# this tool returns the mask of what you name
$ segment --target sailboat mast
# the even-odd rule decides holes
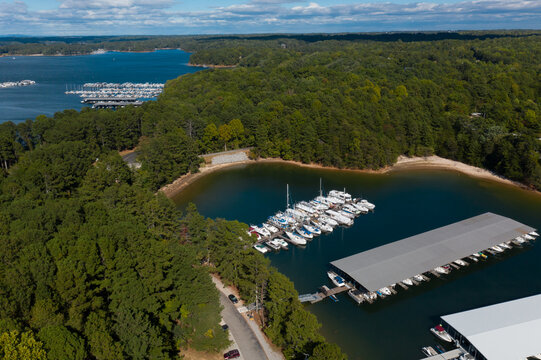
[[[286,208],[289,209],[289,186],[290,185],[286,184]]]
[[[322,196],[322,178],[320,178],[320,196]]]

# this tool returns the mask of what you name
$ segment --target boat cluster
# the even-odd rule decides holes
[[[36,84],[36,82],[32,80],[21,80],[23,81],[11,82],[1,82],[0,84],[0,88],[5,88],[18,87],[34,85]]]
[[[112,83],[101,82],[97,83],[85,83],[81,88],[73,90],[67,90],[64,94],[77,95],[83,98],[101,98],[99,97],[108,98],[124,98],[128,97],[140,99],[149,99],[157,97],[162,92],[164,87],[164,83],[133,83],[129,82],[121,83]]]
[[[351,226],[357,216],[375,210],[375,205],[363,199],[355,199],[348,193],[344,191],[332,190],[325,196],[321,195],[310,201],[302,201],[297,203],[292,207],[287,206],[286,210],[278,212],[274,215],[269,217],[267,221],[259,226],[251,225],[248,234],[256,236],[259,242],[253,247],[264,254],[271,250],[287,249],[287,242],[295,245],[302,246],[323,233],[331,233],[336,226]]]
[[[384,287],[374,292],[361,292],[345,282],[340,282],[340,285],[332,279],[338,275],[332,272],[327,273],[336,286],[340,286],[347,286],[351,289],[347,293],[359,304],[365,301],[371,303],[379,297],[382,298],[395,294],[397,286],[406,289],[414,285],[418,285],[422,282],[431,280],[428,276],[431,274],[437,277],[448,274],[454,269],[459,269],[472,263],[487,259],[489,255],[497,255],[509,250],[514,246],[521,246],[536,239],[539,235],[536,231],[531,232],[517,237],[509,241],[496,245],[485,250],[473,254],[463,259],[458,259],[448,264],[437,267],[423,274],[418,274],[410,278],[406,278],[398,283],[392,284],[390,286]]]

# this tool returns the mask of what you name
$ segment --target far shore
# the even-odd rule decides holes
[[[172,183],[162,187],[159,191],[163,192],[168,198],[172,198],[176,196],[180,193],[187,187],[201,178],[216,171],[235,166],[257,163],[281,163],[290,164],[303,167],[342,171],[363,173],[382,174],[398,171],[421,169],[433,169],[454,171],[459,172],[472,177],[484,179],[501,183],[524,189],[541,196],[541,192],[533,189],[521,183],[507,179],[490,171],[455,161],[436,156],[420,157],[413,157],[399,156],[396,163],[390,166],[376,170],[368,169],[348,169],[324,166],[319,164],[307,164],[295,161],[285,160],[278,158],[266,158],[254,160],[248,160],[224,164],[202,166],[198,173],[184,175],[177,179]]]
[[[19,57],[23,56],[36,57],[49,56],[53,57],[74,56],[97,55],[110,52],[125,53],[150,53],[161,50],[183,50],[179,48],[157,48],[152,50],[104,50],[104,52],[99,52],[93,51],[88,53],[72,54],[45,54],[41,53],[31,54],[0,54],[0,57]],[[209,68],[212,65],[208,65]]]
[[[195,64],[190,62],[189,61],[188,66],[198,67],[213,68],[233,68],[237,66],[235,65],[222,65],[204,64]]]

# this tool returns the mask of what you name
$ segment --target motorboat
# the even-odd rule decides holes
[[[306,239],[301,236],[288,231],[285,232],[287,236],[294,245],[306,245]]]
[[[341,205],[345,204],[345,201],[339,198],[331,196],[327,196],[328,201],[335,205]]]
[[[297,220],[296,220],[291,216],[287,214],[280,212],[278,212],[275,216],[275,217],[281,219],[279,218],[286,220],[288,224],[293,225],[297,224]]]
[[[366,207],[358,203],[351,203],[351,206],[355,207],[357,209],[363,214],[367,214],[369,211],[370,210]]]
[[[383,295],[388,296],[392,295],[392,294],[389,288],[388,287],[384,287],[380,289],[379,288],[379,293],[380,291]]]
[[[329,206],[318,201],[314,200],[311,200],[309,204],[315,209],[319,211],[323,211],[328,209],[329,207]]]
[[[449,272],[453,271],[452,270],[452,267],[448,264],[444,265],[441,267]]]
[[[431,332],[440,339],[447,342],[451,342],[452,344],[453,340],[452,337],[449,335],[441,325],[438,325],[433,328],[430,329]]]
[[[273,224],[281,228],[288,226],[289,223],[288,222],[285,218],[281,217],[272,216],[267,220]]]
[[[423,354],[427,356],[427,357],[436,356],[438,355],[438,353],[433,347],[429,346],[425,347],[423,347],[422,350]]]
[[[362,303],[364,300],[364,298],[362,292],[355,288],[351,288],[353,289],[348,290],[348,295],[358,304]]]
[[[526,242],[521,236],[517,236],[519,237],[514,238],[514,241],[517,241],[515,242],[521,245],[525,243]]]
[[[345,225],[351,225],[353,224],[353,220],[348,217],[344,216],[337,212],[333,210],[327,210],[325,213],[338,223]]]
[[[321,235],[321,229],[315,226],[312,226],[308,224],[303,224],[304,229],[308,231],[314,235]]]
[[[343,216],[348,218],[353,219],[356,217],[355,214],[343,209],[337,212],[339,213],[339,214]]]
[[[318,202],[329,207],[331,207],[335,205],[335,204],[325,197],[323,196],[317,196],[314,201]]]
[[[293,209],[289,208],[291,209],[286,209],[286,214],[293,218],[297,221],[300,222],[302,222],[306,221],[308,217],[303,213],[302,212],[297,210],[298,209]]]
[[[478,253],[482,259],[487,259],[488,257],[487,255],[482,252],[478,252]]]
[[[478,262],[479,261],[477,257],[473,256],[469,256],[468,258],[473,261],[476,262]]]
[[[497,245],[494,246],[490,248],[490,249],[498,253],[501,253],[505,251]]]
[[[252,247],[258,251],[264,254],[268,252],[269,250],[265,245],[261,244],[256,244]]]
[[[344,191],[332,190],[328,193],[329,196],[337,198],[342,200],[345,202],[351,202],[352,200],[352,196],[348,193]]]
[[[343,206],[343,210],[345,210],[352,213],[352,214],[357,215],[357,216],[361,214],[361,210],[354,206],[350,204],[346,204]]]
[[[334,284],[339,287],[346,286],[346,283],[343,278],[334,272],[332,271],[328,271],[327,274],[329,278],[333,283]]]
[[[420,282],[425,280],[423,276],[420,274],[418,274],[413,277],[416,281]]]
[[[401,281],[404,285],[410,286],[413,286],[413,283],[411,279],[409,278],[407,278]]]
[[[309,204],[305,202],[300,202],[296,204],[295,207],[297,210],[301,210],[311,215],[315,214],[316,212],[316,210]]]
[[[536,239],[532,236],[528,234],[524,234],[523,236],[522,234],[523,238],[525,238],[527,240],[534,240]]]
[[[326,224],[332,227],[335,227],[339,225],[337,221],[333,219],[328,216],[324,215],[322,215],[318,217],[319,221],[323,221]]]
[[[464,261],[460,259],[458,259],[454,261],[454,263],[460,266],[467,266],[468,264]]]
[[[499,247],[503,249],[511,249],[511,246],[510,246],[504,242],[505,243],[498,244]]]
[[[271,240],[267,241],[266,240],[265,245],[268,247],[274,250],[280,250],[281,246],[274,241],[274,239]]]
[[[477,258],[481,257],[480,253],[473,253],[472,255]]]
[[[375,208],[375,204],[369,202],[365,199],[363,199],[359,201],[361,202],[357,202],[357,204],[359,204],[363,206],[369,210],[374,210]]]
[[[315,226],[319,228],[322,232],[331,232],[333,231],[333,227],[327,224],[322,221],[311,220],[311,223]]]
[[[251,225],[250,228],[251,231],[254,231],[261,235],[261,236],[266,237],[271,236],[271,232],[263,227],[255,226],[256,225]]]
[[[296,229],[297,233],[303,237],[307,239],[313,239],[313,234],[307,230],[301,227],[300,227]]]
[[[444,268],[440,266],[440,267],[433,268],[435,269],[433,270],[437,272],[438,273],[443,274],[447,274],[450,272]]]
[[[278,244],[279,244],[282,249],[287,250],[288,250],[288,243],[284,240],[281,238],[275,238],[274,241]]]
[[[539,237],[539,234],[535,231],[533,231],[529,233],[529,235],[535,237]]]
[[[263,227],[266,229],[272,234],[279,232],[279,229],[271,224],[265,223],[264,222]]]

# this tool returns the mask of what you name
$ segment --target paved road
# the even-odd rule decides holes
[[[224,308],[222,312],[222,316],[224,320],[228,325],[231,332],[239,347],[239,350],[243,359],[250,360],[267,360],[265,353],[256,337],[237,309],[225,295],[220,291],[220,301]]]

